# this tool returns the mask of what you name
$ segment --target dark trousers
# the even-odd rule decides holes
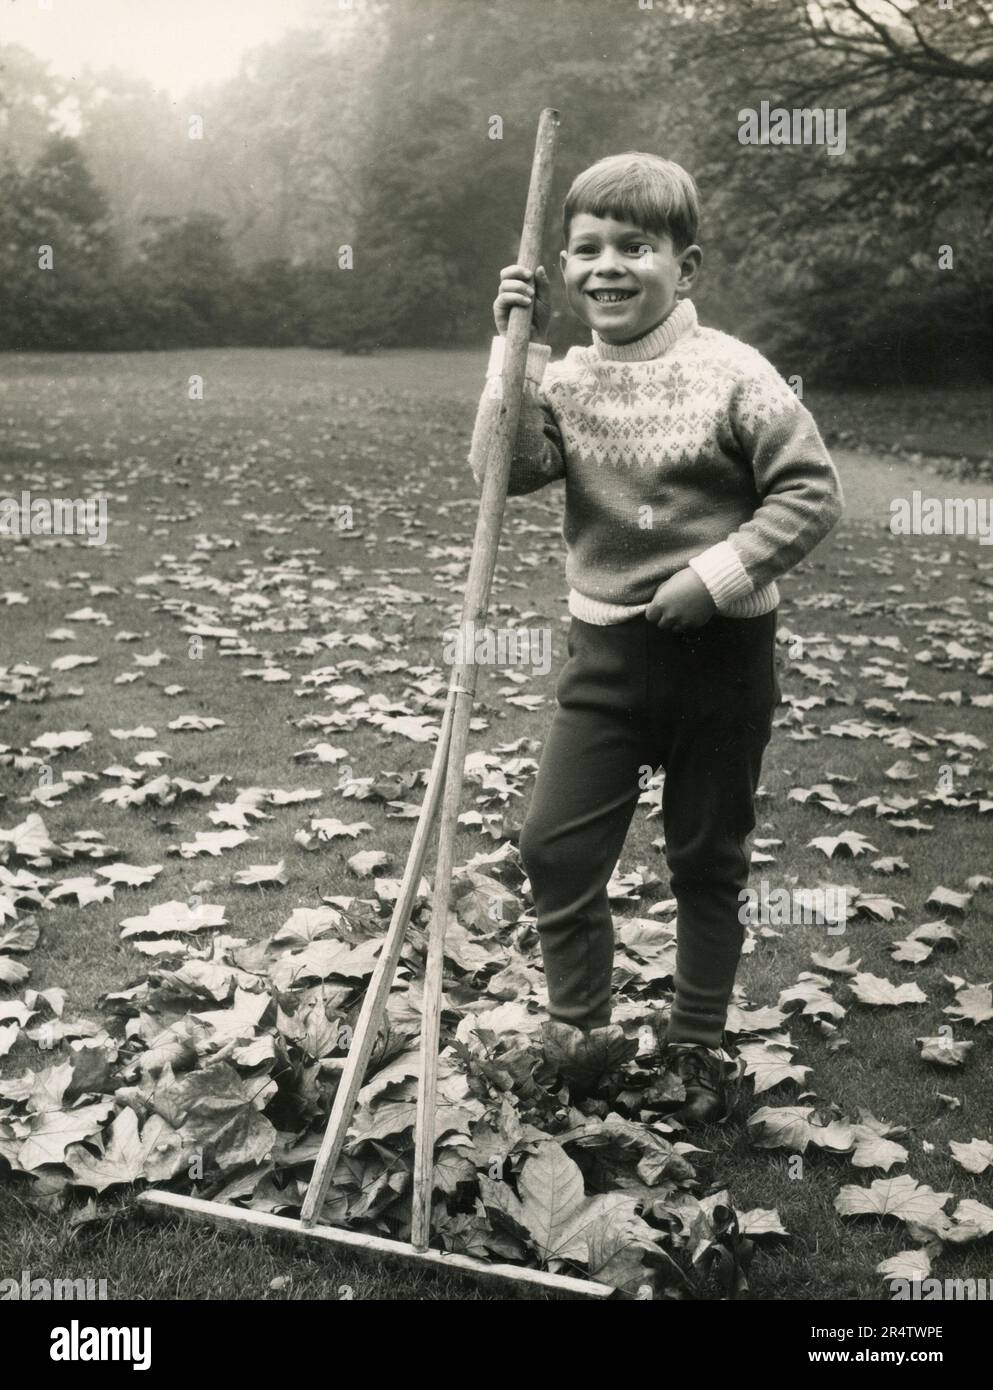
[[[738,620],[716,614],[706,625],[682,637],[666,633],[641,618],[603,628],[572,619],[568,640],[569,657],[556,683],[557,708],[542,755],[534,791],[520,839],[521,857],[532,886],[552,1017],[587,1030],[610,1023],[614,936],[606,886],[617,863],[644,781],[660,766],[664,769],[663,824],[672,895],[677,899],[677,966],[668,1040],[720,1047],[744,933],[739,896],[748,878],[747,834],[755,827],[754,796],[779,694],[775,657],[776,612]]]

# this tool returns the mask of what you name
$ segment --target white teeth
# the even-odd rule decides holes
[[[611,303],[616,303],[621,302],[633,296],[633,291],[620,292],[604,291],[595,291],[591,293],[598,302]]]

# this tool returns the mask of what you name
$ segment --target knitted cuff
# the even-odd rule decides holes
[[[719,612],[730,602],[743,598],[754,591],[754,586],[735,549],[727,540],[717,544],[690,560],[688,564],[706,586]]]
[[[622,605],[591,599],[574,588],[569,591],[568,608],[570,614],[588,624],[598,626],[610,626],[629,621],[645,612],[648,605]]]
[[[531,342],[528,346],[525,380],[527,384],[535,388],[539,386],[550,358],[552,349],[550,345]],[[499,335],[493,338],[486,374],[488,380],[502,375],[505,352],[505,338]]]

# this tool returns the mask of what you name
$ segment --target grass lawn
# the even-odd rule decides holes
[[[301,729],[295,721],[349,708],[308,674],[334,664],[338,680],[437,718],[446,673],[438,637],[458,617],[477,501],[465,454],[484,357],[476,352],[396,352],[368,360],[317,351],[206,351],[153,354],[0,357],[0,495],[109,495],[108,545],[88,547],[71,538],[0,539],[4,685],[0,825],[6,831],[37,811],[56,844],[95,832],[129,865],[162,865],[154,882],[81,907],[68,897],[37,913],[41,941],[21,959],[31,977],[0,988],[0,1004],[55,986],[67,991],[66,1017],[102,1020],[101,996],[138,982],[154,964],[119,934],[122,919],[194,893],[226,906],[229,933],[259,942],[299,907],[320,907],[323,895],[374,896],[345,862],[359,849],[385,851],[391,876],[401,875],[414,821],[386,814],[384,801],[342,796],[342,764],[357,778],[405,778],[430,765],[431,746],[359,720],[353,728]],[[699,1139],[695,1165],[706,1187],[728,1187],[739,1210],[776,1209],[789,1238],[757,1242],[749,1286],[759,1300],[887,1298],[878,1263],[918,1244],[899,1221],[842,1218],[833,1206],[841,1187],[906,1174],[940,1192],[993,1205],[993,1167],[973,1174],[954,1160],[949,1143],[992,1138],[990,1088],[993,1023],[951,1020],[952,975],[978,985],[993,978],[993,894],[980,884],[960,909],[926,905],[936,887],[969,893],[968,879],[991,873],[991,777],[989,697],[993,624],[993,557],[973,539],[892,537],[888,498],[916,477],[865,454],[838,455],[855,506],[835,533],[782,588],[780,677],[786,699],[766,761],[756,838],[770,842],[753,874],[778,887],[840,883],[899,903],[861,910],[838,936],[808,924],[755,933],[738,978],[744,1000],[768,1006],[814,967],[810,954],[847,948],[862,972],[920,985],[927,1002],[880,1008],[857,1001],[841,973],[828,971],[831,995],[845,1009],[832,1030],[792,1002],[788,1030],[807,1078],[754,1095],[748,1080],[735,1116]],[[0,1178],[0,1275],[107,1278],[111,1298],[470,1298],[491,1296],[473,1284],[340,1260],[298,1245],[266,1246],[200,1229],[147,1223],[121,1188],[101,1200],[99,1221],[74,1223],[74,1206],[34,1202],[29,1180]],[[508,703],[499,673],[481,673],[472,751],[529,739],[522,756],[538,756],[566,643],[560,487],[509,503],[490,621],[553,630],[553,669],[518,686],[534,706]],[[907,1157],[886,1172],[811,1147],[798,1173],[789,1148],[757,1149],[745,1121],[759,1106],[792,1104],[799,1094],[856,1122],[864,1111],[899,1128]],[[255,838],[213,857],[179,858],[166,850],[214,828],[207,811],[249,787],[321,790],[321,800],[270,806],[246,827]],[[194,782],[223,774],[214,794],[128,807],[99,800],[148,749],[166,755],[159,772]],[[642,916],[668,893],[659,822],[646,799],[633,824],[618,873],[648,866],[661,881],[616,904],[616,916]],[[989,1275],[988,1240],[935,1249],[934,1273],[959,1279]],[[917,965],[893,960],[891,943],[941,917],[959,933]],[[505,796],[471,785],[463,806],[521,821],[531,786],[526,768]],[[915,1040],[952,1023],[955,1040],[974,1044],[963,1067],[925,1064]],[[67,792],[52,799],[31,741],[67,729],[93,738],[47,760]],[[22,1031],[0,1064],[5,1079],[52,1064],[66,1049],[43,1050]],[[312,815],[371,824],[358,838],[299,844]],[[855,831],[874,849],[830,860],[810,840]],[[282,860],[286,885],[241,886],[235,874]],[[294,758],[319,738],[348,750],[337,766]],[[459,836],[457,863],[500,843],[468,828]],[[167,729],[181,714],[217,717],[224,725],[199,732]],[[37,869],[55,878],[93,873],[91,863]],[[789,794],[832,783],[839,799]],[[191,375],[203,376],[204,400],[187,399]],[[352,508],[352,530],[334,523],[340,507]],[[56,664],[70,653],[96,661]],[[411,782],[397,799],[417,803]]]

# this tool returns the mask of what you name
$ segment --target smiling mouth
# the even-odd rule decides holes
[[[622,290],[595,290],[586,292],[598,303],[607,304],[621,303],[635,296],[638,291],[626,289]]]

